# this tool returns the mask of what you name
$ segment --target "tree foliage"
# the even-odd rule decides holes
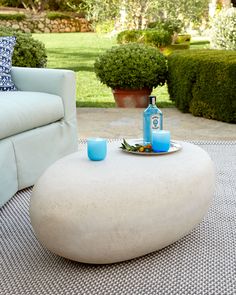
[[[174,20],[179,19],[183,24],[187,25],[192,22],[197,24],[201,22],[203,16],[207,15],[209,0],[188,0],[190,1],[182,0],[178,1],[174,0],[109,0],[83,0],[81,5],[79,7],[84,9],[90,19],[98,21],[103,21],[109,19],[120,18],[120,20],[126,28],[132,27],[138,29],[146,27],[146,21],[162,19]],[[122,12],[125,16],[125,19],[122,20]]]
[[[181,20],[182,23],[188,24],[191,22],[197,23],[201,22],[202,18],[208,11],[209,0],[167,0],[169,1],[163,0],[0,0],[0,4],[9,6],[22,7],[36,11],[42,11],[46,9],[53,10],[72,10],[78,12],[84,12],[89,20],[97,22],[102,22],[116,19],[120,21],[122,28],[133,28],[138,29],[146,27],[146,22],[164,19]]]
[[[5,6],[13,7],[24,8],[37,12],[47,10],[63,10],[61,11],[68,10],[73,10],[73,6],[79,7],[80,3],[81,5],[82,0],[68,0],[70,1],[64,0],[0,0],[0,5]]]
[[[184,22],[199,22],[203,16],[207,14],[208,10],[208,8],[209,0],[190,0],[188,1],[184,0],[180,0],[176,1],[172,0],[164,1],[166,0],[157,0],[159,1],[154,1],[154,9],[157,14],[165,18],[170,19],[179,19],[183,21]]]
[[[85,0],[81,1],[72,0],[68,1],[67,0],[67,5],[72,9],[75,11],[81,11],[85,13],[88,20],[103,22],[103,21],[110,20],[116,18],[119,14],[120,0]]]

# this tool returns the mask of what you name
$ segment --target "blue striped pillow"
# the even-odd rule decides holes
[[[12,36],[7,36],[5,37],[0,37],[0,91],[13,91],[17,90],[12,80],[10,72],[11,72],[12,64],[12,56],[16,42],[16,37]]]

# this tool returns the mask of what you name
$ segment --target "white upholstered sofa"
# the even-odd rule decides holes
[[[77,130],[76,117],[75,94],[75,75],[73,71],[65,70],[27,68],[13,67],[11,74],[18,91],[12,91],[0,92],[0,206],[4,205],[18,190],[31,186],[48,166],[58,159],[77,150]]]

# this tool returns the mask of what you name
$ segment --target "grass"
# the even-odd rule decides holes
[[[35,38],[43,42],[46,46],[48,58],[48,68],[69,69],[76,72],[77,88],[77,106],[92,106],[107,107],[115,105],[110,89],[103,85],[96,79],[93,68],[94,61],[97,56],[115,44],[115,40],[102,37],[96,34],[90,33],[63,33],[59,34],[34,34],[34,38]]]
[[[110,38],[105,35],[93,33],[52,33],[48,34],[33,34],[33,37],[43,42],[46,46],[48,58],[48,68],[69,69],[76,72],[77,92],[76,102],[78,107],[114,107],[115,105],[111,89],[106,86],[101,84],[97,79],[94,72],[93,65],[96,58],[102,53],[116,44],[115,38]],[[166,85],[155,89],[152,94],[157,96],[158,106],[163,107],[169,107],[173,106],[173,102],[170,101]],[[198,43],[192,46],[202,48],[203,44],[202,43]],[[198,42],[205,42],[203,41],[195,41]]]
[[[190,49],[206,49],[210,47],[210,42],[203,37],[196,37],[192,40],[191,41],[190,45],[191,43]]]

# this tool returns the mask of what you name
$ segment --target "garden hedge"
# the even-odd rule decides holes
[[[50,11],[52,12],[48,12],[46,15],[47,18],[51,20],[62,19],[70,19],[73,18],[69,15],[64,13],[58,12],[54,11],[56,12]]]
[[[184,50],[182,51],[176,51],[168,57],[168,78],[167,82],[169,94],[171,99],[182,112],[190,112],[196,116],[202,116],[206,118],[229,122],[236,122],[236,51],[216,50]]]
[[[6,21],[11,20],[21,21],[24,20],[26,18],[25,14],[15,13],[17,14],[0,14],[0,20],[8,20]]]

